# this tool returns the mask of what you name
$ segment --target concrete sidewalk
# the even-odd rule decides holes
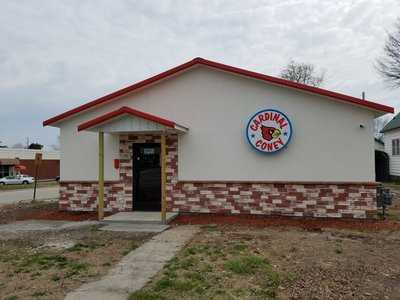
[[[82,221],[78,222],[68,221],[43,220],[42,220],[28,220],[24,221],[17,221],[12,223],[6,224],[0,224],[0,232],[7,232],[16,233],[26,231],[52,231],[70,229],[77,229],[83,227],[95,225],[100,225],[100,222],[96,221]]]
[[[15,204],[19,202],[31,201],[33,197],[33,189],[17,189],[19,190],[4,191],[0,192],[0,206],[8,204]],[[53,187],[45,187],[37,189],[36,200],[57,200],[59,197],[59,186]]]
[[[100,300],[126,300],[129,296],[129,294],[142,288],[155,275],[163,268],[165,264],[175,256],[183,247],[198,231],[198,227],[194,226],[178,226],[164,232],[155,236],[149,241],[130,253],[122,259],[120,263],[114,268],[104,277],[100,280],[95,282],[85,284],[76,290],[68,294],[65,299],[69,300],[93,299]]]

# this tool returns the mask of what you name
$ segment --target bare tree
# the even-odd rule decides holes
[[[31,143],[28,147],[28,149],[30,149],[41,150],[43,147],[44,146],[36,142],[35,143]]]
[[[383,56],[377,59],[375,67],[379,73],[389,85],[395,88],[400,87],[400,19],[398,19],[396,23],[394,33],[387,33],[387,39],[383,51]]]
[[[314,65],[309,63],[302,63],[291,60],[284,68],[281,72],[280,75],[281,78],[299,83],[308,85],[316,87],[320,86],[324,80],[324,72],[317,73]]]

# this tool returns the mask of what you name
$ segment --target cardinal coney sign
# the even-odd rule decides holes
[[[264,153],[274,153],[279,151],[286,147],[289,143],[292,135],[292,125],[288,117],[283,112],[273,109],[266,109],[259,111],[249,119],[246,129],[246,133],[247,139],[250,145],[257,150]]]

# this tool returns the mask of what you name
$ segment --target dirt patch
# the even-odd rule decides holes
[[[207,214],[189,214],[187,215],[180,215],[173,220],[172,224],[185,224],[202,225],[211,224],[224,225],[228,224],[237,225],[249,225],[257,227],[296,227],[312,231],[319,231],[323,228],[350,229],[359,230],[400,230],[400,223],[392,220],[366,220],[362,219],[358,220],[348,219],[308,218],[304,218],[277,216],[242,215],[229,215]]]
[[[5,205],[0,207],[0,224],[10,223],[12,222],[26,220],[57,220],[74,221],[97,220],[97,212],[86,212],[58,211],[58,203],[56,202],[36,201],[38,202],[26,203],[22,203],[9,205]],[[105,213],[105,217],[111,215],[111,213]]]
[[[139,299],[397,299],[400,292],[400,266],[398,262],[400,258],[400,231],[356,231],[332,229],[325,229],[315,232],[293,228],[261,228],[229,225],[219,226],[206,225],[202,227],[202,231],[183,249],[175,259],[143,289],[131,295],[130,300]]]
[[[67,292],[71,291],[86,282],[94,281],[106,274],[108,270],[120,261],[123,256],[140,245],[149,238],[150,234],[140,234],[109,232],[98,231],[96,226],[73,230],[66,230],[55,232],[34,232],[13,234],[11,233],[3,234],[0,238],[0,299],[63,299]]]

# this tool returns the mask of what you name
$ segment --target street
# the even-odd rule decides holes
[[[0,206],[7,204],[13,204],[17,203],[21,201],[31,201],[33,197],[33,189],[21,189],[19,190],[6,191],[0,192]],[[38,200],[44,200],[57,199],[59,196],[59,186],[53,187],[45,187],[37,189],[36,198]]]

